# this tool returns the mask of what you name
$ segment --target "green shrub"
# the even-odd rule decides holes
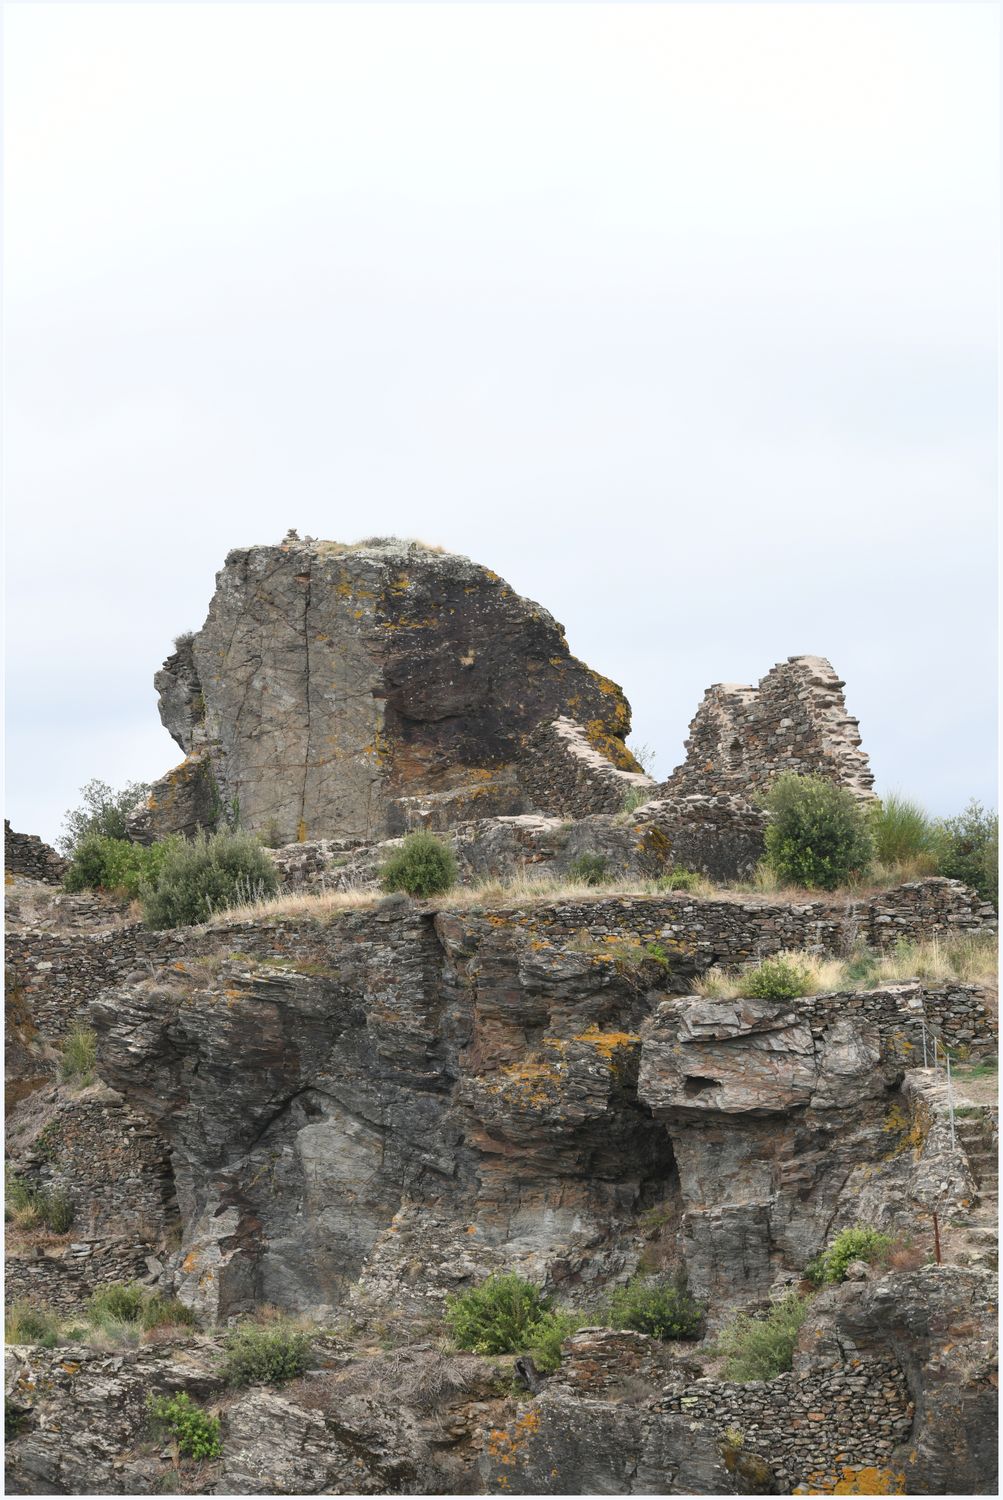
[[[70,891],[89,889],[103,889],[123,894],[132,899],[139,897],[145,885],[155,884],[169,850],[181,841],[171,838],[148,846],[95,834],[88,834],[77,846],[71,865],[64,878],[64,888]]]
[[[74,1082],[80,1087],[85,1087],[94,1081],[94,1070],[96,1058],[96,1035],[90,1028],[78,1026],[68,1032],[63,1043],[59,1071],[60,1079],[65,1082]]]
[[[599,886],[608,882],[613,877],[609,872],[609,859],[605,856],[593,853],[586,853],[577,857],[568,867],[568,877],[570,881],[582,883],[591,886]]]
[[[539,1371],[550,1374],[559,1368],[561,1356],[561,1347],[565,1339],[578,1330],[583,1324],[582,1316],[563,1310],[554,1309],[543,1313],[531,1326],[529,1350]]]
[[[141,893],[146,923],[151,928],[171,928],[198,924],[208,920],[213,914],[234,906],[253,903],[275,893],[278,883],[274,865],[257,840],[250,834],[224,830],[208,835],[201,833],[194,840],[172,842],[167,849],[155,880],[143,885]]]
[[[390,892],[401,892],[418,897],[428,897],[445,892],[455,884],[457,877],[457,863],[451,847],[427,831],[418,831],[407,836],[399,849],[389,856],[381,871],[381,883],[384,890]]]
[[[9,1344],[39,1344],[48,1349],[58,1344],[61,1324],[57,1314],[44,1305],[36,1305],[25,1299],[19,1299],[10,1304],[5,1314],[5,1342]]]
[[[497,1273],[475,1288],[447,1301],[445,1321],[459,1347],[481,1354],[495,1354],[526,1351],[530,1346],[530,1331],[544,1313],[550,1311],[550,1303],[535,1286],[514,1273]]]
[[[612,1327],[619,1329],[630,1329],[664,1340],[696,1338],[699,1334],[705,1310],[704,1306],[690,1295],[681,1282],[659,1282],[636,1278],[625,1286],[613,1291],[609,1305],[609,1320]]]
[[[871,814],[871,829],[877,858],[881,863],[891,866],[915,860],[922,856],[932,856],[935,830],[932,822],[920,806],[903,797],[893,793],[875,806]]]
[[[554,1309],[549,1298],[544,1297],[537,1287],[513,1273],[496,1273],[479,1286],[447,1301],[445,1320],[458,1347],[482,1354],[531,1353],[540,1371],[549,1372],[559,1367],[561,1342],[581,1325],[581,1319],[568,1311]]]
[[[116,791],[105,783],[96,779],[87,783],[81,790],[83,805],[77,809],[68,811],[64,819],[65,832],[59,841],[59,847],[67,856],[73,856],[81,842],[90,835],[117,840],[126,840],[128,818],[138,804],[148,796],[151,787],[145,783],[128,783],[121,791]]]
[[[739,981],[741,992],[745,997],[782,1000],[806,995],[812,993],[813,981],[809,969],[788,955],[782,953],[762,960],[758,967],[742,972]]]
[[[779,880],[811,888],[834,889],[865,874],[872,860],[874,849],[868,810],[847,789],[818,776],[799,776],[787,773],[775,779],[764,800],[770,816],[765,835],[766,861]]]
[[[703,876],[697,872],[682,867],[678,867],[665,872],[654,881],[655,890],[692,890],[698,888],[704,880]]]
[[[795,1292],[789,1292],[761,1318],[740,1315],[721,1333],[715,1351],[727,1359],[723,1373],[726,1380],[743,1381],[770,1380],[792,1368],[794,1345],[808,1309],[808,1301]]]
[[[307,1369],[311,1351],[310,1339],[306,1333],[286,1324],[280,1323],[268,1326],[245,1324],[227,1336],[226,1348],[220,1372],[229,1385],[239,1387],[255,1384],[277,1384],[297,1377]]]
[[[117,1283],[100,1287],[92,1294],[88,1304],[89,1317],[97,1324],[107,1321],[135,1323],[140,1322],[146,1294],[143,1287],[135,1283],[129,1284]]]
[[[179,1456],[189,1456],[197,1460],[211,1460],[221,1456],[220,1419],[207,1414],[195,1404],[184,1391],[171,1397],[148,1395],[147,1406],[154,1421],[171,1432],[176,1442]]]
[[[849,1265],[855,1260],[874,1261],[880,1259],[893,1245],[893,1237],[868,1226],[853,1226],[839,1232],[824,1252],[812,1264],[812,1275],[807,1279],[828,1283],[837,1283],[844,1280]]]
[[[933,839],[937,874],[961,881],[998,909],[998,845],[999,823],[998,813],[989,812],[973,799],[963,813],[953,818],[939,821],[935,828]]]
[[[39,1194],[39,1210],[43,1221],[48,1228],[57,1234],[65,1234],[70,1228],[75,1218],[75,1205],[69,1195],[63,1189]]]

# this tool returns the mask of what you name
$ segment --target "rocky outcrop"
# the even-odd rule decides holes
[[[606,781],[642,773],[623,743],[631,720],[621,689],[571,656],[562,629],[543,608],[516,595],[496,574],[461,557],[390,539],[376,539],[353,547],[289,538],[282,545],[230,552],[202,629],[179,641],[156,678],[162,720],[188,758],[188,769],[153,790],[153,804],[136,828],[137,836],[157,835],[205,818],[197,798],[211,797],[215,808],[280,841],[322,836],[376,839],[421,822],[445,827],[481,814],[518,813],[534,806],[519,778],[524,763],[541,797],[540,750],[525,747],[538,726],[569,718],[597,754],[591,803],[586,776],[581,804],[592,811],[607,807]]]
[[[847,714],[842,690],[845,685],[825,658],[812,656],[794,656],[772,668],[756,687],[720,683],[709,688],[690,726],[686,761],[674,771],[665,787],[671,795],[725,793],[744,801],[767,788],[771,780],[780,773],[819,774],[851,789],[861,800],[873,799],[873,778],[866,754],[861,750],[858,721]]]

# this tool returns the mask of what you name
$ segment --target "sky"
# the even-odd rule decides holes
[[[827,655],[842,677],[881,791],[901,791],[946,816],[974,797],[995,806],[998,171],[998,6],[990,4],[90,5],[5,5],[5,178],[6,812],[15,828],[54,840],[83,782],[152,780],[180,758],[158,718],[152,678],[178,632],[200,626],[227,550],[299,532],[341,541],[394,533],[436,543],[488,565],[564,623],[573,652],[623,685],[634,710],[634,743],[653,746],[660,778],[681,761],[688,723],[711,682],[754,682],[789,654]]]

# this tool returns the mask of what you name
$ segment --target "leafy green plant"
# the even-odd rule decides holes
[[[793,1291],[788,1293],[761,1318],[741,1314],[720,1333],[715,1352],[725,1357],[724,1377],[728,1380],[739,1381],[770,1380],[792,1368],[794,1345],[808,1309],[808,1300]]]
[[[126,839],[128,818],[138,804],[148,796],[151,787],[145,783],[129,783],[118,791],[98,779],[92,779],[81,789],[82,805],[77,809],[68,811],[64,818],[65,832],[59,841],[59,847],[67,856],[72,856],[83,839],[91,835],[118,840]]]
[[[123,894],[131,899],[139,897],[145,884],[155,884],[169,850],[180,842],[174,837],[148,846],[91,832],[78,843],[70,867],[63,879],[64,888],[72,892],[88,889],[102,889]]]
[[[234,906],[246,905],[275,894],[278,884],[275,866],[256,839],[248,833],[221,830],[209,835],[202,833],[192,840],[173,842],[168,849],[154,881],[144,884],[141,891],[146,923],[151,928],[171,928],[198,924],[208,920],[213,914]]]
[[[975,891],[983,901],[991,902],[998,910],[999,814],[987,811],[974,798],[960,815],[937,822],[933,837],[937,874],[961,881]]]
[[[390,855],[381,869],[381,883],[384,890],[390,892],[401,892],[418,897],[427,897],[443,893],[455,884],[457,877],[457,864],[452,848],[429,832],[421,830],[407,836],[399,849]]]
[[[835,889],[864,874],[872,861],[874,850],[869,813],[847,788],[835,784],[818,775],[799,776],[788,773],[775,779],[763,801],[770,815],[765,834],[766,860],[778,879],[811,888]]]
[[[36,1305],[25,1299],[18,1299],[10,1304],[5,1314],[5,1342],[9,1344],[39,1344],[47,1348],[55,1347],[59,1339],[60,1329],[60,1320],[57,1314],[44,1305]]]
[[[690,1295],[681,1281],[669,1282],[636,1278],[624,1286],[614,1290],[609,1301],[609,1320],[612,1327],[645,1333],[662,1340],[696,1338],[699,1334],[705,1311],[705,1306]]]
[[[800,964],[790,955],[782,953],[763,959],[758,966],[742,973],[739,979],[741,993],[747,997],[780,1000],[794,998],[812,993],[813,987],[813,977],[808,967]]]
[[[193,1402],[185,1391],[172,1396],[156,1396],[150,1393],[147,1399],[148,1410],[155,1423],[169,1430],[175,1439],[179,1456],[189,1456],[197,1460],[211,1460],[221,1456],[220,1419],[209,1415]]]
[[[301,1375],[308,1368],[311,1352],[310,1338],[306,1333],[288,1324],[280,1323],[268,1326],[243,1324],[228,1335],[220,1373],[228,1384],[237,1388],[255,1384],[278,1384]]]
[[[479,1286],[447,1300],[445,1321],[459,1347],[481,1354],[497,1354],[527,1350],[530,1346],[530,1330],[551,1305],[538,1288],[514,1273],[495,1273]]]
[[[811,1263],[811,1273],[806,1266],[806,1277],[817,1284],[826,1283],[837,1283],[844,1280],[849,1266],[855,1259],[870,1262],[882,1259],[891,1248],[894,1242],[893,1237],[869,1226],[857,1225],[843,1230],[838,1233],[824,1252]]]
[[[95,1075],[94,1071],[96,1059],[96,1035],[90,1028],[76,1026],[67,1033],[64,1039],[59,1067],[59,1077],[64,1082],[71,1082],[81,1088],[93,1083]]]
[[[877,858],[884,865],[893,866],[928,857],[931,871],[934,864],[933,848],[935,832],[934,825],[919,805],[893,792],[874,807],[871,814],[871,830]]]
[[[559,1367],[561,1342],[581,1326],[581,1319],[571,1312],[554,1308],[551,1301],[535,1286],[514,1273],[496,1273],[479,1286],[447,1301],[445,1320],[458,1347],[482,1354],[531,1353],[540,1371],[549,1372]]]
[[[531,1326],[529,1349],[538,1370],[544,1373],[551,1373],[559,1368],[561,1356],[561,1347],[565,1339],[578,1330],[583,1324],[582,1317],[566,1310],[554,1309],[544,1312]]]
[[[605,856],[593,853],[584,853],[571,862],[568,868],[568,877],[570,881],[593,886],[599,886],[607,883],[612,877],[609,871],[609,859]]]

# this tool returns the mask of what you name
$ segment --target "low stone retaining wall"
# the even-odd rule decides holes
[[[8,1304],[23,1299],[64,1314],[81,1312],[92,1293],[101,1286],[131,1282],[150,1276],[146,1258],[155,1256],[155,1247],[121,1236],[115,1239],[73,1240],[64,1245],[41,1247],[34,1253],[20,1254],[16,1248],[9,1248],[5,1260],[5,1296]]]
[[[843,1489],[844,1493],[896,1493],[905,1488],[902,1476],[897,1480],[893,1459],[896,1447],[908,1437],[914,1414],[903,1372],[892,1360],[871,1360],[852,1363],[840,1370],[805,1376],[787,1372],[768,1382],[737,1383],[703,1379],[667,1392],[660,1407],[712,1425],[726,1445],[737,1451],[757,1454],[766,1460],[781,1492],[834,1493],[837,1484],[848,1485],[865,1472],[886,1471],[887,1489]]]
[[[497,909],[499,924],[560,941],[585,931],[595,939],[620,936],[661,945],[670,960],[670,981],[680,993],[690,978],[715,964],[742,965],[786,948],[814,947],[828,953],[845,951],[856,940],[878,948],[891,948],[898,940],[996,929],[995,914],[959,883],[932,877],[859,901],[819,900],[801,905],[693,897],[684,893],[668,893],[663,897],[608,897]],[[104,933],[63,935],[32,931],[7,935],[7,962],[31,1009],[33,1021],[46,1036],[57,1037],[84,1018],[86,1005],[105,989],[197,955],[243,949],[260,953],[336,948],[341,938],[393,919],[392,909],[377,903],[373,907],[346,912],[324,927],[306,920],[279,922],[237,922],[225,928],[153,932],[136,925]],[[955,1043],[976,1039],[986,1010],[984,1000],[965,998],[968,987],[941,987],[945,998],[940,1019],[946,1038]],[[420,909],[432,920],[436,908],[430,903]]]

